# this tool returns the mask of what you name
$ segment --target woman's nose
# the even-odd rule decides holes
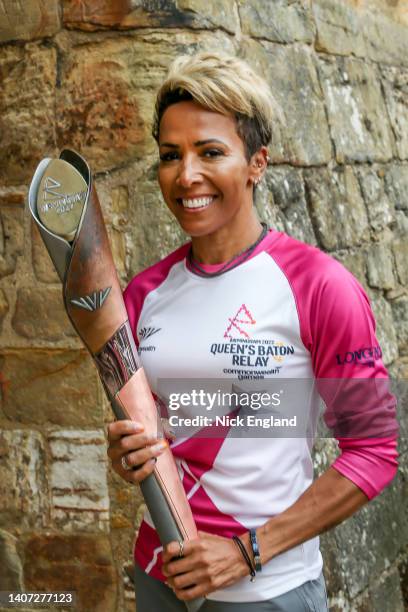
[[[189,159],[185,159],[181,161],[177,178],[176,180],[177,184],[183,187],[189,187],[191,184],[196,183],[201,181],[200,167],[199,160]]]

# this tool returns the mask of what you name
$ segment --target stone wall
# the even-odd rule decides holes
[[[131,564],[131,546],[141,513],[139,490],[125,485],[110,469],[106,457],[105,425],[112,418],[92,364],[67,322],[61,304],[60,286],[37,233],[24,210],[27,187],[38,161],[68,145],[84,153],[94,171],[117,265],[122,283],[184,240],[161,201],[156,181],[157,153],[149,132],[155,92],[172,58],[185,51],[220,49],[242,56],[265,75],[286,112],[286,127],[276,126],[271,151],[271,163],[256,202],[261,217],[274,226],[330,252],[359,278],[372,300],[385,360],[395,378],[408,379],[408,9],[404,0],[349,0],[132,0],[0,0],[0,310],[0,589],[77,589],[80,611],[106,612],[134,610],[126,569]],[[401,612],[408,607],[407,443],[403,434],[400,445],[402,469],[391,487],[359,514],[322,538],[332,611]],[[318,443],[315,470],[322,471],[335,455],[334,445]],[[407,419],[401,415],[402,429],[406,431]]]

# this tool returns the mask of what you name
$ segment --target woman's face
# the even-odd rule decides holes
[[[205,236],[224,228],[233,228],[237,230],[244,226],[252,210],[252,179],[260,173],[254,162],[248,163],[245,154],[244,145],[237,133],[235,119],[206,109],[193,101],[182,101],[168,107],[164,113],[160,124],[159,147],[160,160],[158,178],[165,202],[185,232],[192,236]]]

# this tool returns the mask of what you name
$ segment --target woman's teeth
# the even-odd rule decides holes
[[[186,208],[199,208],[207,206],[213,201],[214,197],[215,196],[211,196],[211,197],[200,198],[188,199],[182,199],[182,205]]]

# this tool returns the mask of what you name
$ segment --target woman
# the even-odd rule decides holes
[[[393,480],[397,464],[394,401],[386,386],[387,375],[375,335],[375,324],[366,294],[351,274],[326,254],[260,224],[253,205],[254,190],[266,171],[275,104],[266,83],[242,60],[213,52],[177,58],[158,93],[153,134],[158,143],[160,159],[158,177],[165,202],[191,241],[134,278],[124,292],[129,318],[152,389],[156,391],[159,378],[204,378],[319,379],[319,390],[327,405],[326,422],[334,428],[342,452],[330,468],[314,482],[308,437],[237,439],[227,432],[223,439],[190,437],[171,443],[201,538],[186,543],[181,559],[179,543],[171,542],[163,552],[148,515],[143,519],[135,549],[137,610],[186,610],[182,601],[206,595],[203,611],[328,610],[317,535],[349,517]],[[163,449],[163,442],[147,438],[136,422],[120,421],[109,425],[109,454],[115,471],[128,482],[138,483],[153,470],[155,459]],[[375,390],[365,385],[363,394],[355,385],[357,379],[378,383]],[[316,417],[318,395],[313,392],[308,409]],[[253,355],[268,355],[259,361],[250,361]],[[321,383],[333,379],[336,385]]]

